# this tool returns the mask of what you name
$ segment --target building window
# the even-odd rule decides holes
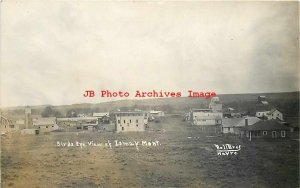
[[[266,136],[267,135],[267,131],[263,131],[263,136]]]
[[[48,128],[48,126],[45,127]]]
[[[125,119],[124,122],[125,124]]]
[[[130,118],[130,122],[131,124],[131,120]]]
[[[230,131],[230,127],[228,127],[228,131]]]
[[[138,124],[136,124],[136,127],[138,127]]]
[[[122,127],[122,131],[124,131],[124,127]]]
[[[136,123],[138,123],[138,119],[137,118]]]
[[[272,131],[272,138],[276,138],[277,136],[277,135],[276,131]]]
[[[285,131],[281,131],[281,137],[283,137],[284,139],[285,135]]]
[[[260,136],[260,131],[254,131],[254,136]]]
[[[120,124],[120,120],[118,120],[118,124]]]

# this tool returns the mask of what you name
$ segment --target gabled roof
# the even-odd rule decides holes
[[[269,115],[273,114],[276,110],[277,111],[281,113],[280,111],[274,108],[275,109],[273,109],[267,114]]]
[[[222,126],[225,127],[234,127],[241,121],[245,119],[241,118],[223,118],[222,121]]]
[[[283,125],[276,120],[267,120],[265,121],[260,121],[250,126],[247,126],[242,129],[245,130],[252,131],[261,130],[266,130],[264,131],[271,130],[289,130],[289,128]]]

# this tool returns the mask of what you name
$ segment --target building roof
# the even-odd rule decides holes
[[[221,120],[222,119],[220,115],[215,115],[217,116],[196,116],[195,119],[198,120]]]
[[[109,112],[100,112],[96,113],[93,113],[93,117],[100,117],[109,116]]]
[[[47,118],[43,118],[33,119],[33,125],[44,125],[55,124],[56,122],[56,117],[45,117]]]
[[[243,118],[223,118],[222,121],[222,126],[225,127],[244,127],[245,125],[245,119],[247,118],[248,120],[248,125],[252,125],[262,120],[256,117],[248,116],[250,117]]]
[[[146,114],[142,111],[116,111],[118,112],[113,112],[113,114],[117,115],[115,114],[124,116],[129,115],[139,115],[140,116]]]
[[[225,127],[235,127],[239,122],[243,120],[243,118],[222,118],[222,126]]]
[[[211,109],[192,109],[192,112],[211,112]]]
[[[248,125],[251,125],[249,126],[253,125],[258,122],[262,120],[256,117],[248,116],[249,117],[243,118],[243,121],[240,121],[237,126],[240,127],[244,127],[245,125],[245,119],[247,118],[248,120]]]
[[[279,111],[277,112],[282,113],[280,111],[274,108],[275,109],[272,109],[269,113],[268,111],[268,115],[269,115],[273,114],[275,111]]]
[[[289,128],[283,125],[276,120],[268,120],[264,121],[260,121],[250,126],[244,127],[243,130],[253,131],[258,130],[266,130],[264,131],[271,130],[289,130]]]

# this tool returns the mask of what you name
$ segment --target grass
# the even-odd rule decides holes
[[[299,142],[290,140],[255,140],[251,142],[234,137],[221,135],[213,137],[201,131],[198,127],[189,125],[181,121],[183,117],[168,117],[157,123],[152,122],[148,131],[141,133],[126,133],[122,134],[110,133],[94,133],[78,134],[70,132],[52,133],[48,135],[28,136],[20,136],[16,135],[9,139],[2,139],[2,187],[152,187],[271,187],[299,187]],[[88,147],[81,149],[77,147],[59,148],[55,146],[56,141],[74,141],[87,142],[91,140],[98,142],[106,142],[108,139],[112,141],[116,139],[124,141],[159,140],[161,145],[157,147],[140,147],[138,151],[133,147],[120,147],[108,148]],[[214,144],[229,144],[242,146],[240,153],[235,156],[218,156]]]

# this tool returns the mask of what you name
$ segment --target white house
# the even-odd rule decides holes
[[[48,117],[46,118],[42,118],[34,119],[33,121],[33,125],[35,129],[39,130],[39,132],[50,132],[56,130],[58,130],[57,120],[56,117]]]
[[[116,132],[138,132],[145,131],[145,127],[144,120],[145,116],[144,112],[138,111],[129,111],[123,112],[119,111],[114,113],[115,117],[115,120]]]
[[[212,110],[210,109],[192,109],[191,114],[191,118],[190,116],[193,125],[221,125],[222,121],[222,116],[224,115],[220,112],[212,112]]]
[[[282,121],[283,121],[283,114],[279,111],[276,109],[272,109],[268,114],[268,120],[274,119],[278,119]]]
[[[280,111],[276,109],[273,109],[269,111],[260,111],[256,112],[256,117],[263,118],[261,117],[266,117],[268,120],[275,119],[283,121],[283,115]]]

